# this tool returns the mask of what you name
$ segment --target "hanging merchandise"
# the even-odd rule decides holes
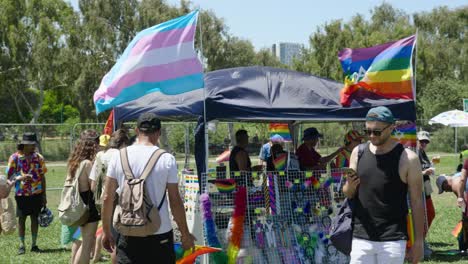
[[[242,238],[244,230],[244,222],[246,210],[246,187],[240,187],[235,195],[235,206],[234,211],[232,217],[232,225],[231,236],[229,240],[228,248],[227,253],[228,251],[228,264],[235,264],[240,248]]]
[[[207,242],[210,247],[220,248],[222,247],[217,235],[215,223],[212,215],[210,198],[208,194],[206,193],[200,195],[200,205],[203,218],[204,228],[205,241]],[[220,251],[210,255],[210,258],[214,264],[223,264],[227,263],[227,256],[224,251]]]

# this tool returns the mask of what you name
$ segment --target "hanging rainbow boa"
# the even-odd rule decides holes
[[[232,217],[232,226],[231,237],[230,237],[227,251],[228,259],[228,264],[235,264],[238,255],[243,234],[243,230],[245,214],[246,210],[246,187],[240,187],[237,192],[235,198],[235,206],[234,211]]]
[[[203,218],[204,228],[204,232],[205,240],[210,247],[220,248],[222,247],[220,241],[218,240],[215,223],[212,216],[211,206],[211,202],[208,193],[204,193],[200,195],[200,205]],[[214,253],[210,255],[210,262],[217,264],[226,264],[228,259],[226,253],[222,251]]]
[[[221,248],[215,248],[206,246],[196,245],[194,250],[188,250],[184,251],[180,243],[174,243],[174,250],[176,254],[176,264],[193,264],[198,256],[209,253],[213,253],[221,251]]]

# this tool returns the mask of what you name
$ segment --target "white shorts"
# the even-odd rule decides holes
[[[351,257],[350,263],[353,264],[363,263],[364,264],[370,264],[374,263],[379,264],[400,264],[404,262],[405,255],[406,251],[406,240],[390,241],[378,242],[361,239],[357,238],[353,238],[352,243],[352,250],[350,255]]]

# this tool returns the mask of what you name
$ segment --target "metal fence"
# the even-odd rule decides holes
[[[49,124],[0,124],[0,163],[4,162],[16,149],[17,144],[24,132],[36,132],[40,141],[40,149],[48,161],[63,161],[67,159],[72,148],[81,131],[90,128],[102,131],[104,123]],[[451,153],[458,152],[468,140],[468,128],[452,128],[439,125],[428,125],[428,120],[417,120],[417,129],[429,131],[431,135],[431,143],[428,150],[434,152],[447,152]],[[194,135],[195,123],[163,123],[161,142],[162,147],[174,153],[180,158],[185,157],[185,152],[193,156],[194,152]],[[311,126],[317,127],[324,136],[320,142],[318,148],[322,153],[330,153],[343,144],[343,136],[349,129],[363,129],[364,122],[328,122],[326,123],[304,123],[296,127],[299,133],[304,129]],[[251,141],[248,150],[251,155],[257,155],[262,144],[269,140],[268,123],[234,123],[234,132],[239,129],[248,129]],[[232,133],[229,132],[227,123],[218,122],[209,130],[209,146],[210,154],[215,156],[224,151],[231,142]],[[125,126],[129,128],[133,134],[134,123],[126,123]],[[193,162],[185,162],[193,167]]]
[[[235,233],[240,232],[232,213],[240,206],[242,199],[246,204],[240,249],[237,259],[239,263],[348,263],[349,259],[335,249],[328,239],[332,217],[337,213],[344,199],[343,195],[340,191],[343,180],[343,169],[335,169],[330,171],[298,172],[270,172],[254,173],[234,172],[229,175],[222,172],[204,174],[202,178],[203,188],[209,195],[216,234],[224,250],[228,249],[228,244],[233,242]],[[231,180],[231,185],[225,180],[226,176],[235,180],[236,187]],[[239,186],[246,186],[246,193],[241,192]],[[243,193],[245,197],[237,197]]]

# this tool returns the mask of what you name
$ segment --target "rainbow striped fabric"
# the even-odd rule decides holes
[[[360,48],[354,49],[346,48],[340,51],[338,55],[340,61],[345,75],[345,86],[341,92],[341,104],[344,106],[350,106],[353,93],[362,88],[385,98],[394,99],[414,99],[413,86],[413,80],[412,57],[414,46],[416,42],[416,35],[411,36],[397,41],[387,43],[380,45],[367,48]]]
[[[194,39],[199,11],[197,10],[183,16],[148,28],[138,33],[112,68],[103,78],[99,88],[93,96],[97,114],[118,105],[138,98],[150,93],[157,92],[168,95],[176,95],[204,87],[203,74],[203,68],[194,49]]]
[[[417,131],[416,124],[413,122],[405,122],[407,123],[398,124],[392,134],[392,138],[398,141],[403,145],[406,147],[415,148],[417,147],[417,136],[416,129]]]
[[[284,142],[291,142],[292,140],[288,125],[287,123],[270,123],[269,126],[268,130],[270,135],[270,138],[274,136],[274,135],[278,135],[282,137]]]
[[[351,151],[350,151],[345,148],[343,148],[337,155],[335,159],[335,167],[338,168],[349,167],[349,162],[351,154]]]
[[[281,153],[283,154],[279,154],[273,161],[273,164],[276,170],[281,171],[286,169],[287,153]]]

